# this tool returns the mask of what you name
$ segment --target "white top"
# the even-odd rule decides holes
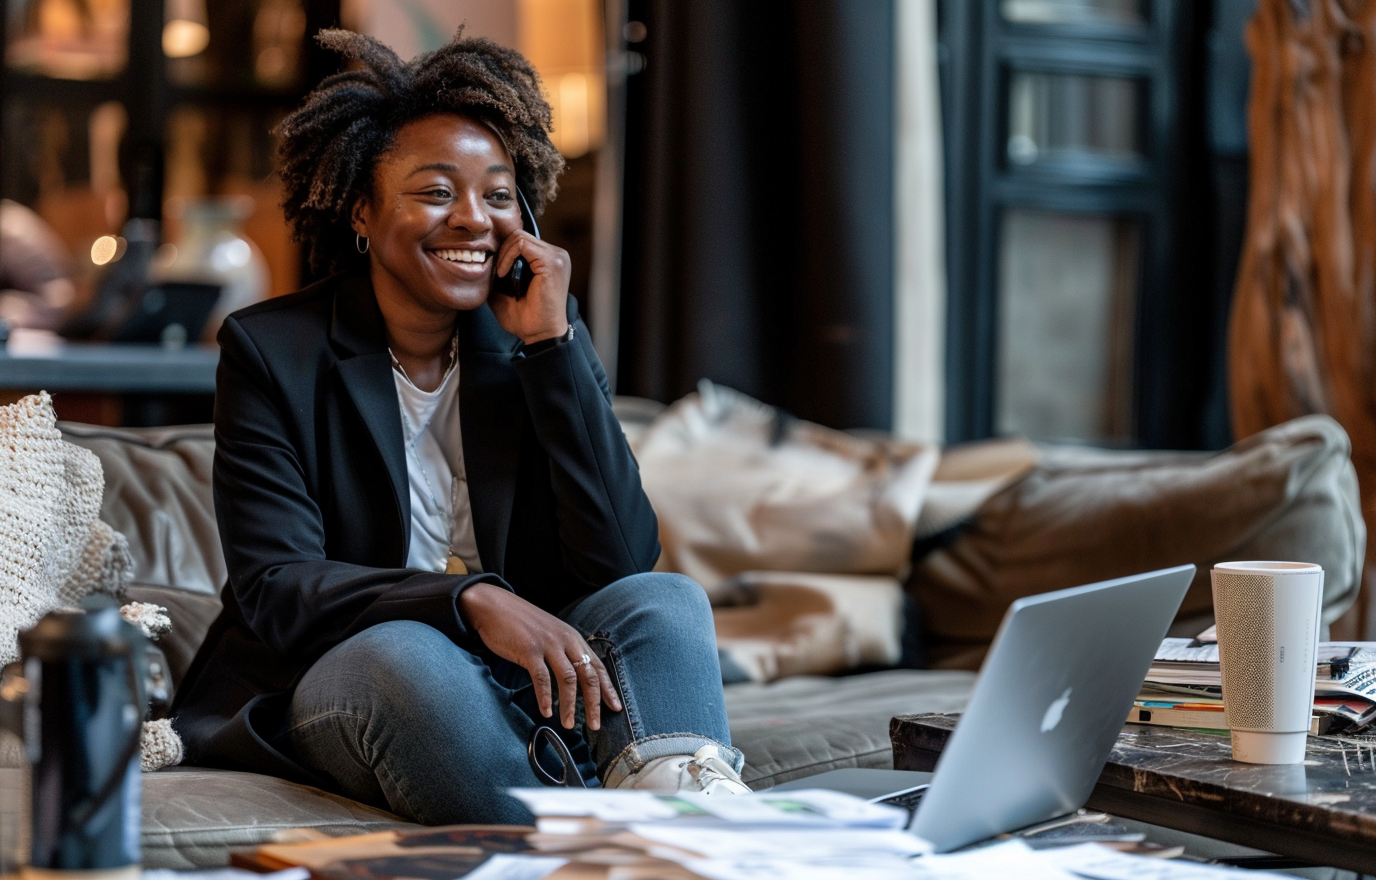
[[[426,392],[416,387],[394,361],[393,375],[398,395],[406,451],[411,513],[409,550],[406,565],[411,568],[444,572],[451,552],[462,559],[470,572],[482,571],[475,538],[462,446],[460,422],[458,359],[456,355],[436,391]]]

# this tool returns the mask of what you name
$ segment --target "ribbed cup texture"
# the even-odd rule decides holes
[[[1275,579],[1265,574],[1235,574],[1216,570],[1213,574],[1217,631],[1228,635],[1219,639],[1223,691],[1230,725],[1239,728],[1269,728],[1275,723],[1275,667],[1272,659],[1275,654]]]

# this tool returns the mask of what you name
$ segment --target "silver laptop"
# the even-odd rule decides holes
[[[1115,742],[1157,650],[1193,578],[1195,566],[1183,566],[1019,599],[1008,609],[982,668],[970,701],[943,750],[934,773],[856,769],[832,771],[778,786],[775,790],[827,788],[901,805],[918,798],[910,831],[932,842],[939,853],[1071,813],[1085,804]]]

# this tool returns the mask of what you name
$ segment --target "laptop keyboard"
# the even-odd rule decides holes
[[[928,786],[924,785],[911,790],[898,793],[877,801],[880,803],[906,809],[911,813],[916,807],[927,791]]]

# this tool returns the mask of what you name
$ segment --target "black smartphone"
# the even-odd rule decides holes
[[[525,297],[535,274],[523,257],[517,257],[506,275],[495,277],[493,281],[493,288],[496,293],[518,299]],[[539,227],[519,186],[516,191],[523,228],[537,238],[540,238]]]

